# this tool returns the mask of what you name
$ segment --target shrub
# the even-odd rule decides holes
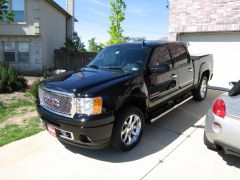
[[[31,87],[30,93],[37,99],[38,97],[38,93],[40,81],[39,79],[35,81],[34,81]]]
[[[12,92],[15,91],[24,90],[27,86],[27,82],[23,77],[19,76],[18,75],[17,71],[13,68],[12,68],[7,64],[3,62],[0,62],[0,93]]]

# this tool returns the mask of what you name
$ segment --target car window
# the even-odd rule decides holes
[[[172,54],[173,58],[173,62],[175,66],[181,65],[184,64],[189,63],[188,55],[186,50],[183,46],[182,44],[173,44],[169,46],[169,48]]]
[[[101,51],[92,61],[89,65],[90,66],[95,66],[99,68],[100,69],[108,69],[106,68],[113,69],[120,68],[125,71],[128,72],[142,72],[144,69],[151,50],[151,49],[147,47],[137,46],[128,46],[121,45],[117,46],[110,46]]]
[[[165,46],[163,47],[159,47],[155,48],[152,56],[150,62],[149,66],[150,68],[154,68],[158,66],[159,64],[164,63],[168,64],[170,67],[171,69],[172,65],[172,62],[170,54],[167,47]]]

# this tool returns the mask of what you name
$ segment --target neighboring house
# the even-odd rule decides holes
[[[240,63],[240,0],[170,0],[170,11],[169,40],[178,40],[186,42],[191,53],[209,53],[213,54],[215,66],[214,69],[214,77],[211,85],[228,87],[228,82],[234,80],[240,80],[240,69],[239,71]]]
[[[67,37],[72,38],[74,27],[74,0],[67,0],[67,12],[52,0],[10,0],[10,9],[15,13],[14,22],[9,24],[5,22],[0,22],[0,61],[4,61],[15,67],[20,71],[24,73],[38,73],[42,72],[44,68],[48,69],[54,67],[54,50],[63,46]]]

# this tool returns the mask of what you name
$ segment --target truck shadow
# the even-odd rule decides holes
[[[188,137],[192,132],[199,128],[203,128],[205,126],[201,124],[205,121],[203,119],[212,103],[215,98],[219,96],[222,92],[217,91],[209,90],[208,96],[206,100],[201,102],[196,102],[192,100],[183,105],[177,109],[171,112],[154,123],[149,125],[146,125],[144,134],[140,142],[133,150],[126,152],[121,152],[117,151],[110,147],[104,149],[98,150],[94,150],[84,149],[64,144],[67,149],[74,153],[83,155],[92,158],[99,160],[108,162],[117,163],[133,161],[149,156],[155,156],[159,159],[164,158],[179,145],[183,141],[179,141],[170,147],[170,144],[174,143],[177,139],[181,137],[184,139]],[[167,152],[162,152],[167,148],[168,148]],[[224,154],[224,160],[228,161]],[[230,162],[227,164],[235,164]],[[230,158],[229,161],[234,160]],[[202,122],[199,124],[196,122]]]

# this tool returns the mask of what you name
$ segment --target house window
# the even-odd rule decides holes
[[[4,45],[4,53],[5,61],[8,62],[14,62],[16,61],[16,57],[15,53],[16,49],[16,43],[14,42],[5,42]]]
[[[29,53],[30,51],[29,42],[4,42],[4,58],[6,62],[14,63],[15,62],[20,62],[25,63],[29,62]]]
[[[18,45],[18,61],[21,62],[29,62],[29,42],[19,42]]]
[[[25,0],[12,0],[11,8],[14,13],[14,22],[24,22],[25,20]]]

